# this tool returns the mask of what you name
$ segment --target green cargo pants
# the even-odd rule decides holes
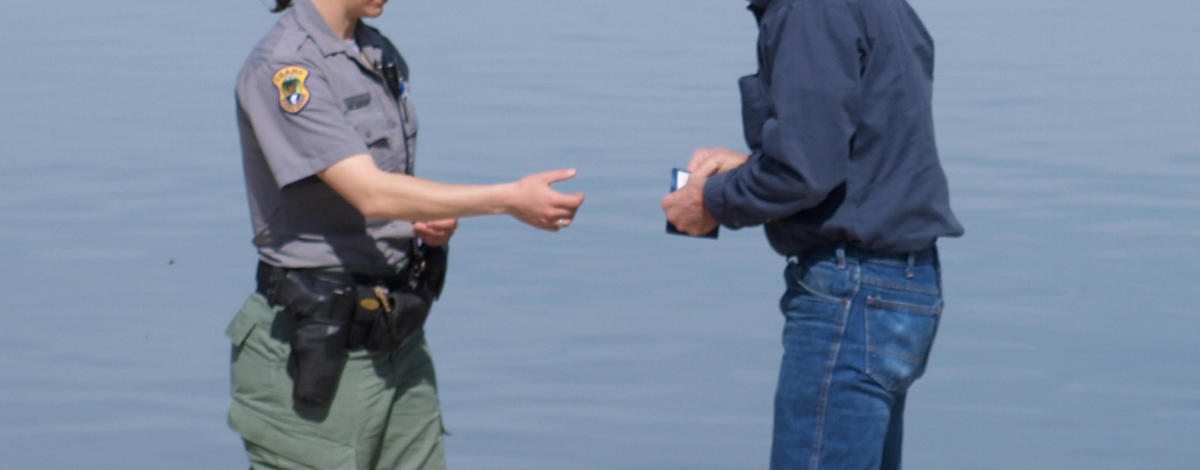
[[[252,469],[367,470],[376,469],[445,469],[443,425],[437,396],[434,369],[429,351],[421,332],[406,345],[389,354],[371,354],[363,350],[352,350],[342,373],[336,395],[328,410],[297,407],[292,399],[292,381],[288,371],[290,319],[279,307],[273,307],[261,294],[253,294],[226,330],[233,343],[232,364],[232,403],[229,414],[229,425],[242,435]]]

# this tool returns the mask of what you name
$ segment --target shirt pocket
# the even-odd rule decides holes
[[[739,81],[739,88],[741,93],[744,134],[747,143],[752,152],[762,147],[763,126],[768,117],[770,108],[767,85],[761,74],[755,74],[742,77]]]
[[[346,117],[368,148],[379,146],[390,147],[387,119],[381,110],[376,105],[346,111]]]
[[[396,140],[392,126],[382,107],[379,97],[369,93],[353,94],[344,100],[346,117],[357,133],[375,161],[376,165],[385,171],[394,172],[403,171],[403,162],[396,157]]]

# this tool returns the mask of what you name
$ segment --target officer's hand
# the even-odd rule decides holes
[[[694,173],[684,187],[669,194],[662,200],[662,206],[669,221],[680,231],[690,235],[699,236],[710,232],[717,227],[718,223],[703,203],[703,189],[709,175],[702,173]]]
[[[413,225],[414,234],[422,240],[427,245],[436,247],[445,245],[453,235],[458,225],[458,218],[450,218],[425,222],[415,222]]]
[[[750,156],[724,148],[712,148],[710,149],[697,149],[687,167],[688,171],[694,175],[702,175],[706,177],[715,174],[725,172],[744,165]]]
[[[555,231],[570,225],[579,207],[585,198],[582,192],[568,195],[553,190],[549,185],[575,177],[577,172],[573,169],[561,169],[530,175],[513,183],[513,189],[507,212],[519,220],[535,227],[550,231]]]

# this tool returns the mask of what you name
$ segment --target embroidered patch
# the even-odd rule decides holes
[[[278,71],[274,76],[273,81],[280,93],[280,105],[283,110],[289,113],[297,113],[305,107],[309,100],[310,94],[305,85],[306,80],[309,73],[307,69],[297,66],[288,66]]]

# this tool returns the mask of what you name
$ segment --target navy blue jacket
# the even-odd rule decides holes
[[[936,151],[931,104],[933,77],[933,42],[918,17],[905,0],[751,0],[750,8],[759,20],[758,73],[740,79],[745,136],[752,155],[744,166],[709,178],[704,191],[705,204],[719,222],[733,228],[763,224],[773,248],[784,254],[800,254],[822,245],[844,243],[864,249],[891,252],[915,251],[932,246],[938,237],[962,235],[963,229],[950,210],[947,181]]]

